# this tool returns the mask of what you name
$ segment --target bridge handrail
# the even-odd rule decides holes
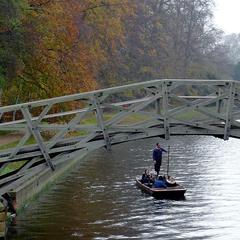
[[[7,106],[0,107],[0,114],[7,112],[15,111],[25,107],[38,107],[60,103],[65,102],[80,100],[86,100],[94,96],[94,95],[114,93],[120,92],[126,90],[138,89],[144,87],[149,87],[160,84],[164,82],[168,83],[166,84],[170,84],[173,82],[178,82],[185,85],[187,84],[194,85],[216,85],[223,86],[232,82],[234,82],[240,85],[240,81],[226,80],[203,80],[197,79],[199,80],[183,79],[156,79],[158,80],[153,80],[145,82],[135,83],[122,86],[114,87],[98,90],[87,92],[80,93],[69,95],[58,97],[35,101],[24,103]]]

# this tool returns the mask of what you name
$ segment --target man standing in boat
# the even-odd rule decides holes
[[[154,150],[153,151],[153,158],[155,171],[157,172],[157,177],[159,174],[162,161],[162,153],[164,152],[168,152],[165,149],[161,148],[161,147],[159,143],[156,143],[156,146]]]

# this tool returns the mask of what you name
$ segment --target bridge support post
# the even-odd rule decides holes
[[[165,139],[168,140],[169,140],[170,136],[170,128],[168,116],[168,90],[167,83],[165,82],[163,82],[162,89],[162,106],[163,110],[164,126],[164,131]]]
[[[155,106],[157,115],[158,114],[162,113],[161,112],[161,100],[159,97],[156,101],[156,105]]]
[[[235,86],[233,82],[231,84],[230,82],[229,93],[229,94],[227,102],[227,107],[226,116],[224,132],[224,140],[228,140],[229,138],[231,128],[232,120],[232,113],[234,101],[235,91]]]
[[[216,104],[216,111],[219,115],[222,111],[223,109],[223,99],[219,99]],[[219,98],[222,94],[222,90],[223,89],[219,88],[217,94],[217,95]]]
[[[100,104],[97,97],[95,95],[93,98],[93,102],[96,109],[96,115],[98,124],[101,129],[105,140],[106,148],[109,152],[111,149],[111,143],[110,138],[107,131],[106,126],[104,121],[103,112],[101,108]]]

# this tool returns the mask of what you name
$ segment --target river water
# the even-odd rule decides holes
[[[169,240],[178,239],[215,239],[219,240],[240,239],[240,140],[234,139],[227,141],[211,137],[199,136],[190,136],[188,137],[172,137],[170,143],[164,140],[154,139],[131,142],[113,146],[113,150],[110,154],[103,149],[98,150],[84,159],[78,167],[55,183],[51,189],[41,195],[38,200],[27,206],[25,210],[17,216],[16,225],[9,228],[8,239],[19,239],[24,240],[28,239],[49,240],[93,239],[97,240],[114,239],[165,239]],[[160,141],[163,147],[171,146],[170,157],[170,173],[176,180],[187,188],[186,199],[181,201],[165,200],[157,200],[141,192],[135,185],[134,178],[142,173],[145,168],[152,165],[151,151],[156,141]],[[165,153],[163,166],[166,170],[167,155]]]

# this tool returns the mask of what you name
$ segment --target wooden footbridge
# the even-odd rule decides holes
[[[230,137],[240,138],[240,82],[226,80],[155,80],[66,96],[3,107],[0,108],[0,132],[5,131],[10,134],[14,132],[19,133],[19,141],[9,146],[1,146],[0,155],[0,194],[15,194],[20,204],[34,193],[39,192],[52,176],[57,176],[77,159],[81,158],[91,151],[103,147],[110,150],[112,145],[128,141],[159,136],[168,139],[172,135],[208,135],[220,137],[226,140]]]

